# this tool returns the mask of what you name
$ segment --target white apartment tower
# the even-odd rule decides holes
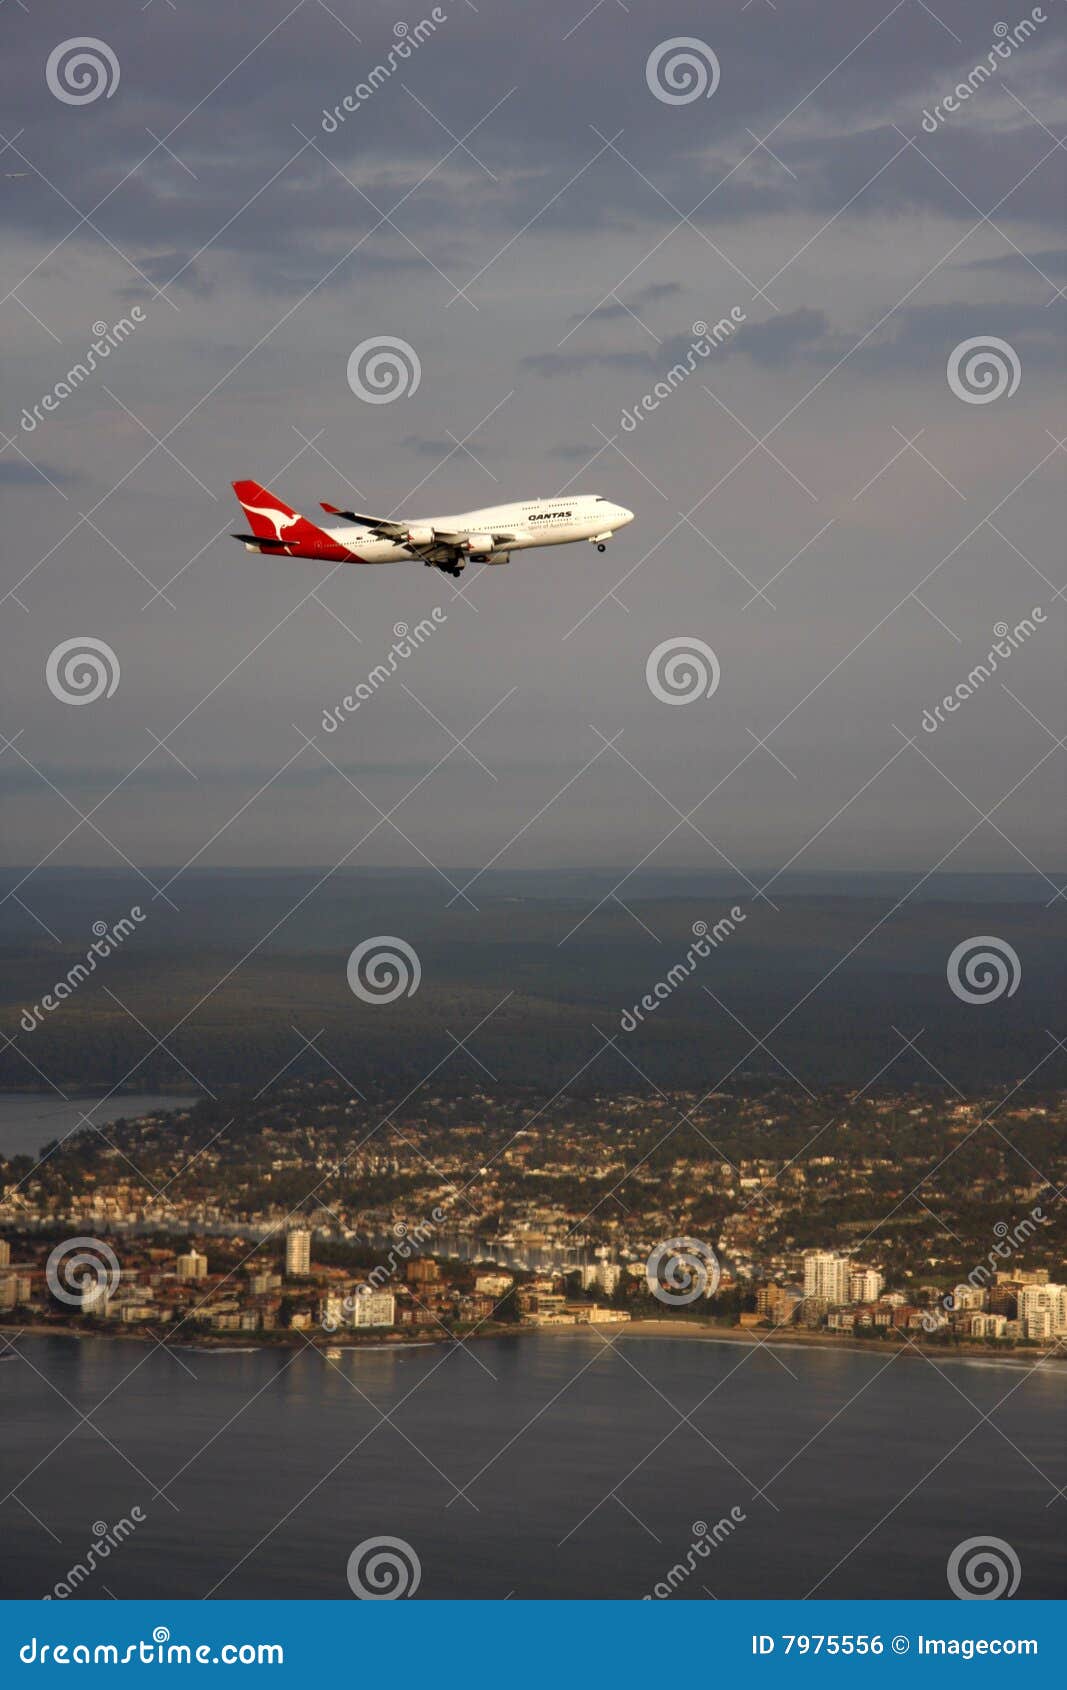
[[[1052,1283],[1042,1286],[1025,1286],[1018,1292],[1018,1316],[1027,1338],[1045,1341],[1067,1335],[1067,1286]]]
[[[286,1277],[302,1277],[309,1274],[311,1261],[311,1233],[305,1229],[293,1229],[286,1234],[285,1269]]]
[[[884,1288],[884,1275],[876,1268],[852,1268],[849,1275],[850,1293],[850,1302],[871,1303],[878,1301]]]
[[[812,1251],[805,1254],[804,1269],[804,1297],[824,1299],[833,1304],[848,1303],[850,1294],[851,1261],[847,1256],[828,1251]]]

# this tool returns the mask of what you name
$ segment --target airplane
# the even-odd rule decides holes
[[[234,534],[250,552],[368,565],[417,560],[457,578],[470,560],[492,565],[508,564],[511,552],[584,540],[596,545],[601,553],[614,532],[632,521],[635,513],[598,495],[562,495],[553,499],[540,498],[439,517],[394,520],[374,517],[325,503],[321,507],[329,517],[341,519],[342,525],[315,525],[253,480],[239,480],[231,484],[248,520],[251,533]]]

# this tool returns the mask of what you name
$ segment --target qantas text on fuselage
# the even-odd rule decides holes
[[[417,560],[457,577],[470,560],[496,565],[508,563],[512,552],[579,541],[594,543],[601,551],[615,532],[633,520],[633,512],[597,494],[574,494],[551,499],[539,498],[446,516],[415,519],[377,518],[324,503],[321,508],[335,521],[326,526],[312,523],[255,481],[238,480],[232,486],[248,520],[250,532],[235,535],[249,551],[364,565]]]

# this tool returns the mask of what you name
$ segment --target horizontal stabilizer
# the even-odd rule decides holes
[[[287,552],[290,548],[291,542],[250,534],[235,533],[230,536],[247,544],[254,545],[257,549],[265,551],[280,551]]]

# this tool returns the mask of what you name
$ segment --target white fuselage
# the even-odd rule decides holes
[[[498,537],[493,550],[500,553],[573,542],[603,540],[633,520],[633,512],[597,495],[563,495],[554,499],[541,498],[448,515],[406,520],[412,531],[431,529],[437,534]],[[333,540],[352,551],[358,561],[369,564],[411,560],[420,554],[389,539],[382,539],[370,529],[349,522],[322,529]]]

